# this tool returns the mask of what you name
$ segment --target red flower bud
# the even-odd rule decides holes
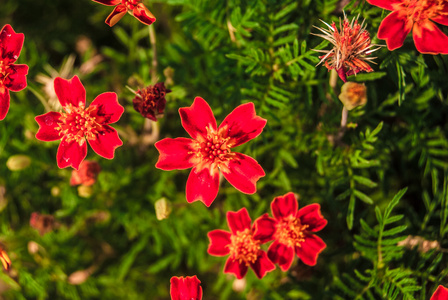
[[[163,117],[163,113],[165,108],[166,102],[165,95],[172,91],[165,88],[163,81],[152,86],[149,86],[136,92],[136,96],[133,100],[133,105],[135,110],[140,113],[143,117],[148,118],[154,121],[157,121],[157,119]]]

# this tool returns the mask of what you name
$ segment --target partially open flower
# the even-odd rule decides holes
[[[153,86],[151,85],[136,92],[136,96],[133,100],[133,105],[135,110],[140,113],[143,117],[148,118],[154,121],[157,121],[157,119],[163,117],[163,113],[165,108],[166,102],[165,95],[171,92],[171,90],[165,88],[164,83],[160,82]]]
[[[99,163],[95,161],[85,160],[80,165],[79,170],[72,170],[72,172],[70,180],[70,185],[74,186],[77,185],[91,186],[92,185],[96,182],[97,177],[101,170]]]
[[[316,27],[324,34],[313,34],[328,40],[334,47],[330,50],[313,50],[325,54],[320,56],[321,60],[318,65],[322,63],[330,70],[335,69],[342,80],[346,83],[346,77],[363,71],[368,72],[372,72],[373,70],[368,63],[377,57],[366,57],[381,47],[371,48],[379,45],[371,44],[369,32],[365,30],[364,21],[359,25],[357,18],[349,22],[344,13],[344,19],[340,21],[339,30],[334,22],[330,25],[322,21],[329,29]]]
[[[345,106],[347,110],[351,110],[356,107],[364,105],[367,103],[367,95],[366,91],[367,89],[364,84],[360,84],[353,82],[347,82],[342,85],[341,93],[338,97]]]
[[[111,14],[107,18],[105,22],[108,25],[112,27],[114,25],[128,12],[136,18],[141,22],[146,25],[150,25],[157,20],[156,18],[142,2],[142,0],[91,0],[104,5],[111,6],[115,6],[115,7]]]

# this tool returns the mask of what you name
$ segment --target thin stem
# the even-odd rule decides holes
[[[348,116],[348,111],[346,107],[344,106],[342,111],[341,120],[341,124],[340,122],[341,129],[344,128],[346,128]]]
[[[152,84],[155,84],[157,80],[157,69],[158,63],[157,58],[156,39],[155,31],[153,26],[149,25],[151,26],[148,26],[149,30],[149,37],[152,50],[152,63],[151,76],[151,80]]]

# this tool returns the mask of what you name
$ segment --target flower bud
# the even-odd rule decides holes
[[[341,93],[338,98],[339,98],[346,108],[347,110],[351,110],[356,107],[366,104],[367,100],[366,87],[364,84],[359,84],[355,82],[345,82],[342,87]]]
[[[93,191],[92,187],[83,185],[80,185],[78,188],[78,194],[80,197],[87,198],[91,197],[93,193]]]
[[[160,221],[161,220],[168,218],[172,210],[172,206],[170,200],[169,202],[166,198],[162,198],[158,200],[155,203],[156,218]]]
[[[28,168],[31,163],[31,158],[25,155],[19,154],[17,155],[10,156],[6,163],[7,166],[9,170],[14,171],[18,171]]]
[[[172,91],[165,88],[163,81],[152,86],[149,86],[136,92],[136,96],[133,100],[134,109],[138,112],[144,117],[157,122],[157,119],[163,117],[163,113],[165,108],[166,102],[165,95]]]

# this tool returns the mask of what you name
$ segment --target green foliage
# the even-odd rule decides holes
[[[447,55],[424,55],[417,52],[410,35],[400,49],[389,51],[386,46],[375,52],[374,72],[350,76],[347,80],[365,83],[368,103],[349,112],[347,126],[341,126],[342,105],[338,98],[343,83],[320,62],[318,50],[330,49],[331,44],[314,35],[323,22],[339,24],[344,11],[348,18],[364,18],[373,43],[384,45],[376,36],[379,25],[389,13],[364,1],[316,0],[227,0],[173,0],[143,1],[158,19],[152,26],[157,42],[150,41],[148,28],[128,14],[111,29],[103,22],[113,8],[90,1],[56,1],[5,0],[0,11],[0,26],[9,22],[17,32],[25,33],[25,44],[18,61],[29,66],[28,87],[20,92],[11,92],[11,107],[6,119],[0,122],[0,242],[12,259],[12,271],[0,273],[1,298],[9,299],[168,299],[170,277],[198,275],[207,299],[428,299],[439,284],[447,285],[448,205],[448,66]],[[178,107],[190,106],[197,95],[209,102],[219,124],[237,105],[253,101],[258,115],[268,120],[262,135],[235,149],[256,159],[267,174],[257,184],[257,194],[242,194],[224,180],[216,200],[209,209],[201,203],[188,204],[185,199],[185,185],[190,171],[164,171],[154,168],[159,154],[152,143],[166,137],[188,137],[179,119]],[[215,229],[228,229],[225,213],[246,207],[253,220],[269,211],[272,198],[291,192],[299,194],[299,208],[317,202],[329,224],[317,234],[327,245],[312,268],[296,258],[289,272],[283,272],[278,268],[260,280],[250,271],[243,281],[236,281],[233,275],[223,273],[226,257],[209,256],[207,233]],[[56,168],[57,142],[44,143],[34,139],[38,126],[33,117],[54,109],[54,97],[39,79],[56,77],[58,72],[67,78],[78,75],[86,88],[88,104],[102,92],[115,91],[126,112],[115,125],[125,145],[117,149],[113,160],[102,159],[90,149],[87,158],[98,161],[102,169],[97,182],[86,192],[69,185],[71,170]],[[170,90],[164,116],[149,129],[143,118],[133,108],[132,91],[162,81]],[[28,224],[32,212],[54,215],[56,224],[52,231],[42,236]],[[173,205],[168,219],[158,220],[153,204],[162,197]],[[26,168],[13,170],[5,164],[10,158],[27,156],[31,162]],[[428,242],[429,248],[408,243],[409,239]],[[150,144],[143,142],[159,130]]]

